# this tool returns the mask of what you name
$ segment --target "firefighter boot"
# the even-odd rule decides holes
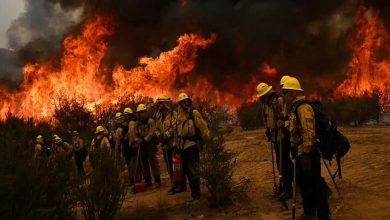
[[[154,177],[154,178],[156,185],[156,187],[159,187],[157,188],[161,187],[162,183],[161,185],[161,179],[159,175],[157,176]]]
[[[150,176],[145,176],[145,187],[147,188],[152,186],[152,181]]]

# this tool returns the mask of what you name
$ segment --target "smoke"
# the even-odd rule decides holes
[[[206,77],[217,86],[227,78],[234,81],[244,83],[248,81],[252,74],[259,74],[261,65],[265,62],[277,68],[280,74],[289,74],[300,77],[303,81],[323,78],[342,79],[351,53],[345,42],[354,20],[356,8],[361,1],[357,0],[321,0],[317,1],[305,0],[294,1],[288,0],[125,0],[38,0],[30,1],[26,0],[26,12],[12,23],[8,31],[9,45],[18,49],[20,59],[24,62],[30,62],[58,54],[61,49],[61,41],[67,33],[76,33],[83,19],[94,10],[105,11],[113,15],[117,23],[116,32],[110,40],[108,50],[104,58],[104,66],[112,69],[117,63],[129,68],[136,66],[140,56],[156,56],[162,51],[168,50],[176,44],[176,38],[184,33],[196,32],[207,36],[215,32],[218,36],[216,43],[200,51],[195,72]],[[382,1],[365,1],[375,6],[387,5]],[[387,13],[384,24],[390,25]],[[384,11],[389,11],[387,7]]]
[[[61,42],[65,35],[69,32],[69,28],[79,23],[82,18],[82,4],[76,2],[83,2],[81,1],[66,1],[44,0],[25,0],[26,12],[22,13],[17,19],[12,22],[7,32],[9,47],[17,49],[19,52],[19,58],[24,62],[33,62],[41,59],[45,59],[59,52],[61,47]],[[68,2],[66,4],[62,2]]]

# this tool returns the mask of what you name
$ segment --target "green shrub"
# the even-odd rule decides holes
[[[231,196],[234,194],[232,178],[233,172],[233,165],[232,161],[235,154],[225,151],[224,146],[224,138],[220,135],[215,138],[207,142],[205,149],[201,153],[201,161],[199,167],[201,177],[205,180],[207,189],[208,189],[210,197],[209,198],[210,206],[213,207],[221,208],[231,203]]]
[[[263,121],[261,104],[258,100],[254,102],[246,102],[241,105],[237,110],[237,116],[240,123],[240,126],[245,130],[252,130],[257,129],[263,126]]]
[[[32,140],[35,140],[38,129],[31,120],[26,121],[9,115],[6,120],[0,123],[0,219],[73,219],[73,209],[75,202],[72,191],[76,182],[74,165],[66,155],[51,156],[48,158],[32,159],[34,148]],[[41,124],[40,126],[46,127]]]
[[[90,220],[109,220],[114,218],[121,207],[127,192],[127,185],[121,173],[122,165],[115,165],[115,159],[111,154],[109,150],[104,149],[94,152],[93,162],[94,164],[94,169],[92,173],[78,189],[78,198],[81,203],[85,219]]]
[[[333,119],[338,123],[344,125],[361,125],[371,120],[375,121],[379,123],[380,116],[382,111],[380,103],[380,94],[375,92],[369,96],[369,94],[359,97],[344,97],[333,100],[324,100],[323,102],[327,110]]]

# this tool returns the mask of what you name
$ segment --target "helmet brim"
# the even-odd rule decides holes
[[[269,92],[272,88],[272,86],[269,86],[266,90],[261,93],[258,93],[257,96],[259,98],[263,96]]]
[[[286,90],[290,90],[301,91],[305,91],[303,89],[290,87],[282,87],[282,89]]]

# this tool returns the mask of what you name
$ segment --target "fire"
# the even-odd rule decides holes
[[[275,76],[277,72],[277,69],[270,66],[269,64],[265,63],[264,63],[261,68],[261,71],[265,74],[269,76]]]
[[[170,51],[161,53],[158,58],[144,57],[140,58],[139,61],[140,66],[127,71],[122,66],[118,65],[114,70],[112,75],[115,83],[115,92],[117,96],[124,94],[139,94],[145,96],[155,97],[159,94],[163,92],[171,94],[176,94],[174,90],[177,77],[188,73],[194,69],[197,56],[197,51],[198,47],[204,48],[215,41],[216,35],[212,33],[210,39],[205,39],[199,35],[193,34],[185,34],[178,38],[178,45]],[[192,90],[189,84],[185,90]]]
[[[8,92],[5,88],[0,87],[0,97],[4,100],[0,105],[0,118],[4,118],[8,112],[25,118],[31,117],[38,120],[50,120],[54,113],[56,101],[62,98],[69,98],[83,100],[92,112],[96,104],[105,105],[116,102],[118,97],[128,94],[156,97],[159,93],[166,92],[173,95],[179,92],[174,90],[176,81],[178,77],[188,73],[194,69],[198,48],[204,48],[213,43],[217,37],[213,33],[208,40],[197,34],[185,34],[178,39],[178,45],[170,51],[161,53],[157,58],[143,57],[139,59],[139,66],[129,70],[120,65],[116,66],[112,73],[113,84],[109,85],[104,82],[104,78],[98,74],[102,66],[102,59],[106,52],[108,39],[114,32],[115,23],[111,16],[100,13],[96,13],[87,19],[80,34],[76,36],[71,35],[65,38],[59,68],[54,59],[26,65],[23,70],[23,80],[19,90],[13,93]],[[198,81],[199,87],[192,86],[188,81],[182,89],[207,98],[208,93],[197,93],[203,88],[207,88],[212,91],[211,84],[207,87],[208,81],[204,79]]]
[[[390,45],[389,36],[382,22],[378,17],[378,11],[373,10],[369,10],[363,6],[360,6],[356,13],[357,20],[355,22],[355,27],[352,34],[346,41],[353,51],[352,58],[349,64],[349,69],[347,73],[347,78],[336,90],[336,94],[340,95],[357,96],[361,96],[366,93],[370,94],[374,91],[378,91],[381,96],[381,105],[386,108],[390,107],[390,57]]]
[[[96,12],[84,22],[83,27],[79,35],[68,35],[63,42],[63,51],[59,60],[52,58],[48,60],[35,63],[25,64],[23,71],[23,79],[19,89],[15,92],[10,92],[0,85],[0,97],[3,101],[0,105],[0,119],[5,119],[7,112],[25,118],[50,121],[55,111],[56,105],[60,99],[70,99],[82,101],[92,113],[97,105],[105,106],[117,103],[119,99],[126,95],[155,97],[162,93],[167,93],[174,97],[181,91],[187,92],[195,99],[207,100],[217,104],[222,104],[235,108],[245,101],[255,100],[255,88],[262,75],[274,77],[277,73],[276,69],[264,63],[259,73],[253,74],[250,82],[242,86],[233,79],[226,77],[221,86],[217,89],[206,76],[196,75],[193,71],[196,65],[197,53],[198,49],[203,49],[215,42],[217,35],[212,33],[208,39],[196,34],[184,34],[178,38],[176,47],[155,57],[140,57],[138,66],[131,69],[126,69],[121,65],[117,64],[111,72],[107,71],[102,60],[106,53],[109,38],[115,33],[115,22],[112,16],[100,12]],[[113,78],[107,82],[107,76]]]
[[[55,59],[51,59],[45,62],[41,62],[25,65],[23,69],[23,80],[18,93],[10,94],[3,90],[1,97],[4,101],[0,106],[0,115],[3,119],[7,112],[26,118],[31,117],[37,119],[48,119],[53,115],[55,107],[55,101],[62,97],[81,97],[85,98],[87,102],[95,102],[105,94],[105,88],[103,84],[97,81],[96,74],[99,68],[101,60],[104,56],[107,45],[106,41],[108,37],[112,35],[114,31],[114,23],[111,17],[96,12],[91,18],[87,19],[79,36],[74,36],[70,35],[63,40],[63,50],[59,67],[56,67]]]

